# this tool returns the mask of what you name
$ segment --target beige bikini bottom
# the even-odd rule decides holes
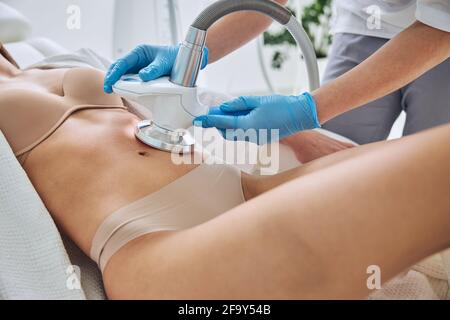
[[[236,168],[225,165],[201,165],[186,175],[157,192],[135,202],[119,210],[107,218],[98,229],[92,243],[90,256],[99,266],[103,272],[113,255],[130,242],[145,235],[161,231],[171,231],[187,229],[204,223],[216,217],[245,202],[241,180],[241,172]]]

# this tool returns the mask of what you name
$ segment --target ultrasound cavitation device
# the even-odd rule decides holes
[[[182,154],[191,153],[194,149],[195,141],[187,129],[191,127],[194,118],[208,113],[208,106],[203,105],[199,102],[196,82],[201,68],[203,55],[208,29],[219,19],[234,12],[243,11],[253,11],[265,14],[281,24],[291,33],[302,53],[305,61],[309,79],[309,86],[311,91],[320,87],[320,80],[317,59],[314,48],[307,34],[298,20],[288,9],[270,0],[222,0],[214,3],[208,7],[201,13],[190,27],[186,37],[180,48],[171,76],[148,82],[143,82],[138,75],[127,75],[114,85],[113,89],[116,94],[143,107],[143,115],[149,119],[141,122],[136,127],[135,134],[138,139],[145,144],[160,150]]]

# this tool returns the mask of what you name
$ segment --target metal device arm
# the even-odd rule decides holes
[[[202,64],[203,50],[206,42],[207,32],[210,27],[218,20],[227,15],[239,11],[252,11],[259,12],[268,16],[281,24],[290,32],[297,43],[303,54],[305,61],[309,79],[309,86],[311,91],[320,87],[320,77],[316,54],[313,46],[307,34],[300,23],[288,9],[270,0],[220,0],[207,7],[197,18],[191,26],[185,40],[182,44],[170,77],[170,81],[178,85],[186,87],[195,87],[199,72]]]

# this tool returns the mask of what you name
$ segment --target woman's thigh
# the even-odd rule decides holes
[[[333,298],[362,298],[369,293],[367,286],[367,268],[376,265],[382,272],[382,280],[386,281],[420,260],[449,246],[450,242],[448,231],[450,227],[448,191],[450,187],[450,179],[442,179],[450,176],[450,150],[441,147],[441,142],[450,143],[450,125],[398,141],[388,142],[379,150],[358,156],[302,177],[269,192],[211,221],[188,230],[143,237],[131,243],[114,257],[105,273],[105,284],[110,298],[141,299],[262,299]]]

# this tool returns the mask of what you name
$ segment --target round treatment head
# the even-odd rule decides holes
[[[151,119],[140,123],[136,128],[135,134],[138,139],[145,144],[163,151],[182,154],[191,153],[194,148],[194,139],[187,129],[192,127],[192,123],[195,117],[207,113],[207,107],[202,105],[198,100],[197,92],[197,88],[187,88],[171,83],[167,77],[148,82],[143,82],[138,75],[126,75],[118,82],[113,87],[114,92],[128,101],[134,102],[134,107],[143,119]]]
[[[186,130],[176,130],[178,131],[167,130],[158,126],[150,120],[146,120],[139,123],[136,128],[135,133],[136,137],[143,143],[154,148],[164,151],[179,154],[188,154],[194,152],[195,143],[194,139],[190,133]]]

